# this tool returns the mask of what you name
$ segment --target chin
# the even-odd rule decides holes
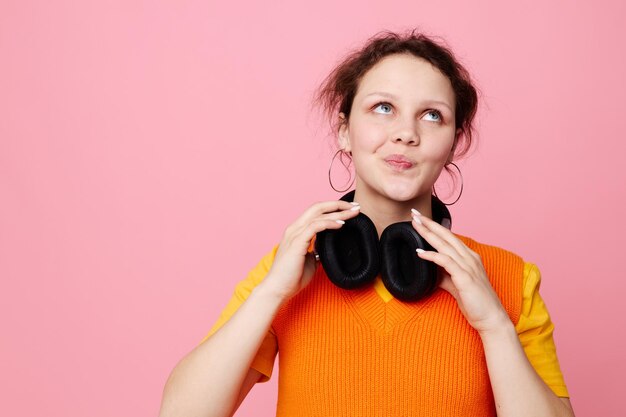
[[[417,189],[413,188],[403,187],[389,187],[386,191],[386,195],[391,199],[397,201],[403,201],[401,202],[412,200],[416,198],[419,194]]]

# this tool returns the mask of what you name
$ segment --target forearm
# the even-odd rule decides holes
[[[260,284],[252,292],[248,298],[233,315],[218,331],[188,354],[175,366],[168,379],[164,389],[160,417],[179,416],[197,417],[218,416],[230,416],[236,404],[240,390],[251,363],[259,348],[283,300]]]
[[[521,345],[513,324],[509,321],[498,330],[481,335],[489,374],[495,401],[498,417],[558,416],[574,417],[570,409],[557,397],[536,372],[528,360]]]

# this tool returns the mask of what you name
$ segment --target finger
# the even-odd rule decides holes
[[[440,240],[444,242],[455,250],[462,257],[469,261],[474,260],[475,257],[472,254],[470,249],[457,237],[447,228],[426,216],[420,215],[416,216],[413,213],[413,219],[418,218],[424,227],[438,236]]]
[[[316,219],[307,225],[294,239],[297,243],[299,248],[304,248],[303,254],[310,253],[315,253],[312,251],[308,251],[312,240],[318,232],[329,229],[340,229],[345,223],[345,221],[340,219]]]
[[[293,225],[292,228],[295,229],[296,233],[300,233],[314,221],[325,220],[340,220],[345,221],[358,215],[360,211],[360,206],[358,205],[355,206],[351,204],[347,207],[350,207],[342,210],[329,213],[321,214],[315,217],[305,219],[302,223]]]
[[[427,227],[422,220],[425,216],[419,216],[419,220],[416,216],[413,216],[412,224],[416,231],[425,239],[426,239],[437,252],[447,255],[455,260],[458,264],[463,265],[463,269],[470,271],[471,267],[467,263],[467,259],[465,258],[451,245],[441,236]]]
[[[471,275],[454,259],[448,255],[442,253],[431,251],[418,251],[417,254],[420,258],[431,261],[442,267],[449,274],[454,285],[457,290],[461,290],[464,286],[465,288],[471,280]]]
[[[326,213],[330,213],[344,210],[348,210],[356,206],[359,206],[359,204],[355,202],[349,202],[341,200],[333,200],[329,201],[324,201],[312,204],[305,213],[308,212],[314,216]]]
[[[340,219],[341,220],[346,220],[353,217],[357,216],[360,212],[360,206],[359,205],[355,206],[350,206],[350,208],[343,210],[330,213],[326,213],[322,214],[311,220],[311,221],[316,220],[325,220],[329,219],[334,220]]]
[[[355,204],[341,200],[333,200],[331,201],[324,201],[315,203],[308,207],[299,218],[295,221],[293,223],[294,228],[301,229],[305,227],[314,219],[324,214],[328,213],[348,211],[355,207],[360,207],[357,202]]]
[[[322,221],[333,220],[341,225],[345,224],[345,221],[349,219],[357,216],[360,212],[360,206],[351,204],[349,209],[346,209],[341,211],[324,214],[321,215],[312,221]],[[309,247],[309,251],[314,255],[315,261],[319,262],[320,258],[318,253],[315,250],[313,244],[313,240],[316,237],[312,237],[311,243]]]

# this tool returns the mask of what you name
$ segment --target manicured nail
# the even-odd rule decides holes
[[[422,214],[419,211],[413,208],[411,210],[414,215],[420,216]]]
[[[423,224],[421,220],[415,215],[413,215],[413,219],[416,223],[420,224]]]
[[[422,250],[424,249],[418,248],[416,250],[417,253],[423,253],[426,251]]]
[[[345,224],[345,221],[341,220],[334,220],[338,223],[341,224]]]
[[[356,202],[351,202],[352,205],[360,205],[360,203]]]
[[[352,211],[360,210],[360,205],[358,205],[350,209]]]

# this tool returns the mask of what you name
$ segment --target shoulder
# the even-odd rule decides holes
[[[235,286],[233,293],[227,304],[223,309],[218,319],[205,337],[202,342],[207,339],[221,327],[238,309],[248,298],[256,286],[265,278],[271,267],[275,257],[279,244],[275,244],[270,250],[266,250],[264,254],[249,271],[246,277],[238,281]]]

